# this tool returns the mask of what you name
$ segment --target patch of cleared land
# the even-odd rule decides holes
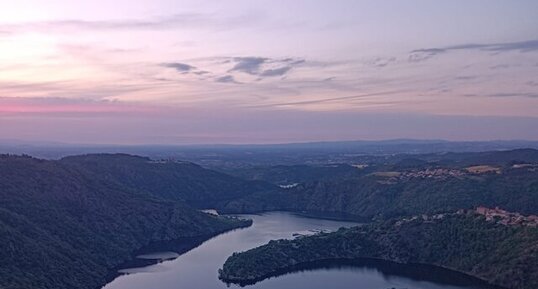
[[[500,168],[487,165],[479,165],[475,166],[467,167],[466,170],[467,172],[477,174],[489,173],[493,172],[499,174],[501,173],[501,169]]]
[[[380,177],[399,177],[401,174],[401,172],[392,171],[389,171],[385,172],[374,172],[372,175]]]

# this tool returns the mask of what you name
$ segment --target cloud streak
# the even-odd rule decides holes
[[[161,66],[169,68],[173,68],[182,73],[187,73],[191,71],[196,69],[197,68],[188,64],[176,62],[177,63],[165,63],[161,64]]]
[[[241,72],[253,75],[257,75],[260,73],[260,69],[263,63],[264,64],[268,59],[269,58],[257,57],[235,57],[231,60],[235,62],[235,65],[228,71],[231,72],[235,72],[233,71]]]
[[[282,67],[274,69],[269,69],[265,70],[259,74],[259,75],[263,77],[282,76],[289,72],[292,68],[291,66],[286,66]]]
[[[291,102],[287,102],[255,106],[253,107],[279,107],[292,106],[305,105],[318,104],[330,102],[336,102],[340,101],[353,100],[362,99],[370,97],[377,96],[391,95],[406,92],[405,90],[399,90],[397,91],[380,92],[358,95],[346,96],[340,97],[328,98],[311,100]]]
[[[515,51],[525,53],[538,51],[538,39],[529,40],[516,42],[508,42],[500,43],[482,44],[472,43],[457,45],[435,48],[431,48],[417,49],[410,52],[409,59],[410,62],[420,62],[431,58],[435,56],[453,51],[476,51],[495,52],[497,53]]]
[[[38,115],[49,116],[88,116],[111,115],[136,115],[141,113],[152,114],[158,111],[155,107],[144,105],[139,105],[132,103],[113,101],[80,99],[53,97],[44,98],[36,97],[0,97],[0,115],[30,115],[34,116]]]
[[[501,98],[508,97],[521,97],[538,98],[538,93],[534,93],[530,92],[531,93],[512,92],[504,92],[500,93],[489,94],[486,96],[493,97],[503,97]]]
[[[235,80],[235,78],[231,75],[226,75],[224,76],[223,76],[215,78],[215,82],[224,83],[232,83],[239,84],[239,82]]]
[[[256,56],[244,56],[236,57],[214,57],[199,59],[191,59],[186,61],[190,63],[173,61],[157,64],[161,67],[174,69],[181,74],[193,74],[204,77],[197,80],[211,80],[215,82],[226,83],[253,83],[264,79],[278,77],[283,77],[290,73],[295,67],[302,66],[307,62],[303,59],[295,58],[275,58]]]
[[[290,72],[294,68],[306,62],[304,59],[286,58],[282,59],[278,59],[262,57],[232,57],[225,61],[235,63],[233,67],[227,71],[230,73],[239,72],[263,78],[266,77],[270,77],[283,76]]]
[[[55,32],[69,32],[78,33],[81,31],[115,31],[138,30],[163,30],[181,28],[201,28],[222,30],[245,27],[246,24],[251,24],[257,21],[257,17],[251,13],[238,16],[220,17],[212,14],[190,13],[177,14],[155,18],[139,19],[98,20],[98,21],[75,19],[69,19],[49,21],[23,22],[25,23],[0,24],[0,33],[5,33],[42,32],[46,33]]]
[[[113,84],[111,83],[71,81],[41,82],[18,82],[0,81],[0,97],[20,97],[57,98],[66,99],[75,98],[83,100],[98,100],[115,99],[119,96],[127,94],[132,94],[139,93],[145,90],[152,89],[155,83],[131,83],[120,81]]]

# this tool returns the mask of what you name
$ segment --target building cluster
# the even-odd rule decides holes
[[[456,169],[442,168],[429,168],[424,170],[414,170],[399,172],[394,171],[388,172],[377,172],[372,175],[374,175],[388,179],[392,181],[404,180],[413,178],[430,179],[445,179],[451,177],[462,177],[466,175],[466,172],[461,170]]]
[[[447,214],[441,213],[439,214],[435,214],[431,215],[423,214],[419,216],[414,216],[407,218],[403,218],[395,223],[396,226],[401,226],[402,224],[412,222],[416,220],[420,220],[427,223],[428,222],[435,222],[433,221],[444,219]]]
[[[470,174],[484,174],[493,173],[500,174],[501,172],[500,168],[485,166],[475,166],[463,169],[447,168],[429,168],[422,170],[412,170],[399,172],[395,171],[379,172],[374,173],[374,175],[387,178],[388,180],[393,181],[404,180],[412,178],[431,179],[445,179],[453,177],[459,178],[467,176]]]
[[[538,216],[534,215],[524,216],[519,213],[515,212],[510,212],[501,209],[497,207],[495,208],[489,208],[481,206],[476,208],[475,213],[485,216],[487,221],[494,221],[500,224],[507,225],[523,225],[527,226],[538,227]]]
[[[290,189],[298,186],[300,184],[298,183],[292,183],[290,184],[283,184],[279,185],[280,188],[285,189]]]
[[[462,171],[457,169],[441,168],[429,168],[425,170],[415,171],[410,171],[402,173],[401,177],[414,178],[436,178],[457,177],[461,177],[465,175],[466,174]]]
[[[525,216],[516,212],[511,212],[497,208],[489,208],[481,206],[473,210],[461,209],[454,213],[442,213],[430,215],[424,214],[400,219],[394,224],[399,227],[403,224],[419,220],[423,222],[434,222],[443,219],[448,215],[456,214],[460,215],[475,214],[481,215],[485,217],[486,221],[495,222],[506,226],[517,225],[533,227],[538,228],[538,216],[534,215]]]
[[[538,171],[538,164],[522,163],[524,164],[515,164],[511,167],[514,169],[525,169],[533,172]]]

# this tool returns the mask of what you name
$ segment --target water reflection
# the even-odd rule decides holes
[[[307,218],[284,212],[273,212],[260,215],[243,215],[254,220],[252,227],[224,233],[196,246],[175,259],[161,262],[157,264],[140,268],[123,268],[128,275],[119,276],[104,287],[104,289],[214,289],[232,287],[239,288],[239,285],[222,283],[218,278],[217,272],[228,256],[237,251],[244,251],[262,245],[273,239],[293,238],[295,234],[302,234],[319,230],[330,230],[357,225],[357,223]],[[247,287],[249,289],[324,289],[329,288],[352,289],[360,288],[369,289],[405,288],[410,289],[482,289],[489,288],[473,279],[447,271],[414,267],[385,262],[375,264],[364,260],[352,263],[332,261],[323,263],[312,264],[286,272],[281,272],[278,277],[271,278]],[[156,246],[153,252],[174,251],[172,246]],[[188,248],[185,241],[176,243]]]
[[[449,288],[455,287],[460,288],[495,289],[503,289],[499,287],[490,285],[483,281],[468,275],[439,267],[421,264],[401,264],[377,259],[364,258],[360,259],[334,259],[312,262],[303,264],[275,272],[273,275],[257,280],[237,284],[242,287],[256,284],[262,281],[291,274],[300,273],[315,273],[317,271],[347,271],[362,274],[367,271],[375,271],[381,274],[385,280],[403,278],[418,282],[431,283],[445,285]]]

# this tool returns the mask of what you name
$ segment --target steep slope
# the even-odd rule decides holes
[[[0,245],[0,288],[9,289],[53,288],[58,289],[93,289],[104,283],[109,270],[130,258],[132,252],[154,241],[168,240],[193,236],[209,236],[250,223],[211,216],[195,211],[179,201],[166,200],[136,189],[130,185],[124,185],[115,178],[107,179],[97,174],[92,174],[82,168],[55,161],[46,161],[28,157],[8,156],[0,156]]]
[[[61,159],[60,163],[74,169],[83,171],[96,177],[120,182],[125,186],[144,191],[156,196],[174,200],[182,200],[193,206],[203,208],[210,208],[221,204],[225,204],[231,200],[246,196],[255,192],[274,190],[278,188],[265,182],[253,181],[247,181],[221,173],[203,168],[190,162],[172,161],[153,161],[148,158],[123,154],[96,154],[92,155],[74,156]]]
[[[227,259],[219,273],[220,278],[227,282],[242,283],[252,283],[266,278],[312,265],[321,261],[338,260],[347,261],[369,258],[388,260],[399,263],[436,265],[472,275],[499,286],[516,289],[538,289],[538,228],[526,226],[508,226],[487,221],[481,216],[469,214],[452,214],[424,217],[370,224],[348,229],[343,228],[333,233],[326,233],[289,240],[272,241],[265,245],[242,253],[235,253]]]

